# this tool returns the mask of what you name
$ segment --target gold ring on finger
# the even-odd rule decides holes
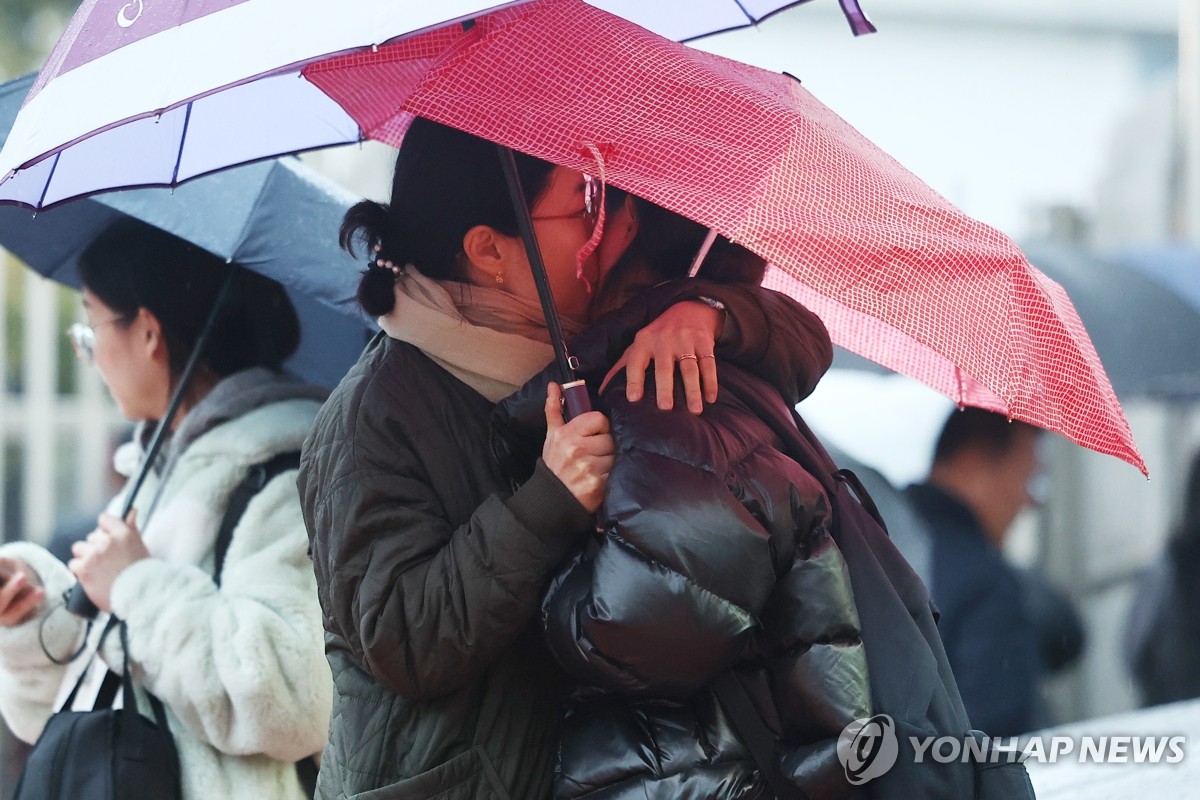
[[[681,362],[686,359],[689,359],[694,361],[698,359],[697,355],[693,354],[682,354],[677,357],[677,362]]]

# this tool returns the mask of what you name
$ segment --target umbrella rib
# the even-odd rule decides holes
[[[43,206],[59,162],[61,156],[61,152],[54,154],[54,161],[45,182],[37,204],[39,208]],[[36,208],[35,213],[36,216]]]
[[[748,24],[752,25],[756,23],[756,20],[753,15],[749,13],[743,5],[741,0],[733,0],[734,2],[746,17],[748,21]]]
[[[177,155],[170,182],[172,186],[176,185],[178,181],[178,175],[181,164],[184,149],[188,133],[193,104],[192,102],[188,102],[186,106],[185,115]]]
[[[243,266],[241,259],[243,254],[242,250],[253,228],[254,218],[264,198],[270,190],[274,182],[274,170],[270,170],[263,181],[259,184],[257,192],[251,206],[251,212],[247,216],[240,231],[235,244],[231,251],[231,255],[227,257],[227,263],[237,263]],[[288,155],[274,159],[281,165],[286,160],[293,160],[300,164],[299,156],[293,155]]]

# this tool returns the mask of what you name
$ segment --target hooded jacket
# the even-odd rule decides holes
[[[556,798],[752,798],[768,796],[766,788],[710,685],[732,668],[766,724],[783,741],[782,770],[813,799],[845,796],[850,790],[836,756],[836,739],[847,723],[870,714],[870,688],[855,604],[844,562],[829,533],[830,509],[822,484],[786,455],[782,440],[758,412],[762,405],[778,406],[782,419],[790,419],[790,406],[811,392],[833,357],[828,335],[818,318],[785,296],[762,292],[760,325],[775,332],[774,360],[787,356],[787,369],[775,369],[750,359],[721,362],[719,400],[694,417],[678,402],[670,412],[625,401],[623,380],[617,379],[593,402],[609,415],[618,451],[595,536],[555,577],[542,602],[542,620],[548,645],[573,680],[573,697],[563,722],[555,783]],[[626,346],[645,311],[637,301],[599,321],[572,343],[572,352],[596,372],[587,376],[591,387]],[[515,472],[528,468],[519,446],[538,428],[537,405],[549,376],[544,373],[499,407],[495,421],[497,449]]]
[[[293,470],[278,475],[251,499],[232,534],[218,587],[212,579],[215,538],[231,494],[251,468],[280,453],[297,452],[325,393],[258,368],[224,378],[186,415],[166,447],[161,468],[148,475],[135,504],[150,557],[128,566],[115,580],[110,598],[114,614],[127,622],[130,664],[135,682],[162,699],[179,754],[184,798],[304,798],[294,762],[320,751],[327,733],[331,692],[328,668],[320,654],[321,622]],[[34,742],[93,651],[106,619],[103,613],[93,626],[85,656],[64,667],[51,662],[38,643],[40,619],[48,613],[44,631],[47,650],[63,656],[77,649],[84,623],[61,608],[60,596],[75,582],[65,565],[38,545],[23,542],[3,546],[0,553],[23,559],[44,583],[48,608],[24,625],[0,629],[0,711],[18,737]],[[143,459],[144,429],[114,457],[119,472],[132,475]],[[90,670],[121,669],[120,637],[111,636]],[[109,504],[109,513],[119,513],[128,486]]]

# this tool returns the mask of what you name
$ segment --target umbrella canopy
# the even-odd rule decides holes
[[[170,185],[237,163],[362,139],[354,121],[308,83],[295,79],[301,66],[321,57],[372,45],[518,3],[481,0],[440,0],[436,3],[407,0],[343,0],[333,6],[324,0],[92,0],[81,5],[42,70],[0,156],[0,200],[41,208],[103,189],[151,185]],[[595,4],[673,39],[683,40],[751,24],[798,2],[777,0],[594,0]],[[854,31],[874,31],[854,0],[840,0]],[[282,20],[288,20],[286,34],[272,35]]]
[[[46,73],[75,81],[75,91],[48,98],[49,82],[28,104],[40,108],[18,148],[0,153],[4,165],[25,164],[15,152],[59,152],[0,183],[36,205],[106,186],[169,180],[297,147],[293,131],[345,128],[397,145],[412,114],[419,114],[557,163],[606,176],[616,185],[727,234],[777,265],[768,284],[793,294],[823,316],[837,343],[938,389],[959,402],[989,408],[1065,434],[1071,440],[1145,468],[1119,405],[1086,333],[1063,289],[1029,265],[1017,247],[999,232],[968,218],[814,99],[795,80],[683,47],[578,0],[534,0],[474,18],[471,25],[444,26],[377,48],[364,48],[303,69],[306,80],[254,80],[255,96],[217,90],[238,82],[214,62],[209,94],[168,114],[130,124],[176,130],[161,147],[147,145],[121,158],[118,150],[88,151],[95,136],[69,148],[47,135],[44,148],[33,147],[40,127],[75,113],[105,84],[83,82],[80,67],[64,72],[56,56]],[[154,59],[132,42],[111,52],[123,66],[114,76],[182,72],[187,47],[199,47],[208,58],[218,39],[190,26],[198,45],[178,36]],[[205,131],[193,124],[201,100],[228,101],[241,125]],[[128,133],[127,110],[116,96],[106,124]],[[330,96],[310,123],[314,105],[299,100],[312,83]],[[174,168],[154,179],[143,170],[161,150]],[[341,14],[312,16],[320,20],[369,12],[355,1]],[[53,189],[59,174],[76,176],[71,187]],[[189,151],[202,154],[207,167],[186,163]],[[258,37],[245,50],[277,48]],[[75,24],[63,41],[88,38]],[[239,11],[266,0],[245,0],[229,9]],[[191,5],[212,10],[212,0]]]
[[[476,19],[474,25],[446,28],[308,66],[302,73],[352,115],[367,136],[398,146],[413,115],[423,116],[550,161],[601,176],[615,185],[699,222],[756,252],[774,265],[766,284],[795,296],[821,315],[837,344],[930,385],[960,403],[988,408],[1064,434],[1072,440],[1145,469],[1120,406],[1079,317],[1062,287],[1033,267],[1010,238],[962,213],[811,96],[796,80],[675,44],[577,0],[541,0]]]
[[[144,189],[110,193],[37,213],[16,206],[0,206],[0,244],[40,274],[78,289],[77,259],[82,250],[114,221],[130,215],[284,284],[301,319],[301,344],[285,368],[305,379],[325,386],[335,385],[362,350],[371,326],[353,299],[360,266],[337,246],[337,233],[343,213],[357,198],[290,158],[257,163],[204,178],[177,189]],[[28,76],[0,86],[0,141],[5,134],[33,78]]]

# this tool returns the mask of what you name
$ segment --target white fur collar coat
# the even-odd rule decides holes
[[[293,762],[320,751],[327,735],[331,702],[331,680],[324,654],[320,612],[294,471],[283,472],[253,497],[232,536],[219,589],[212,580],[214,539],[230,495],[250,467],[279,453],[298,451],[320,405],[303,386],[264,394],[261,381],[241,392],[224,391],[224,401],[237,415],[218,415],[180,451],[143,534],[153,557],[134,564],[119,575],[112,588],[112,611],[126,621],[134,679],[163,700],[180,755],[184,798],[290,799],[303,797]],[[0,548],[0,553],[21,558],[37,571],[46,588],[47,606],[36,620],[14,628],[0,628],[0,713],[19,738],[34,742],[79,667],[54,665],[44,654],[37,640],[40,617],[51,613],[44,630],[47,647],[56,654],[69,653],[79,642],[83,625],[59,606],[62,594],[75,581],[64,565],[37,544],[13,543]],[[136,502],[141,520],[159,487],[159,476],[150,475]],[[119,637],[112,635],[104,648],[103,659],[121,670]],[[129,450],[117,455],[118,466],[129,466]],[[122,496],[116,497],[109,511],[119,508]]]

